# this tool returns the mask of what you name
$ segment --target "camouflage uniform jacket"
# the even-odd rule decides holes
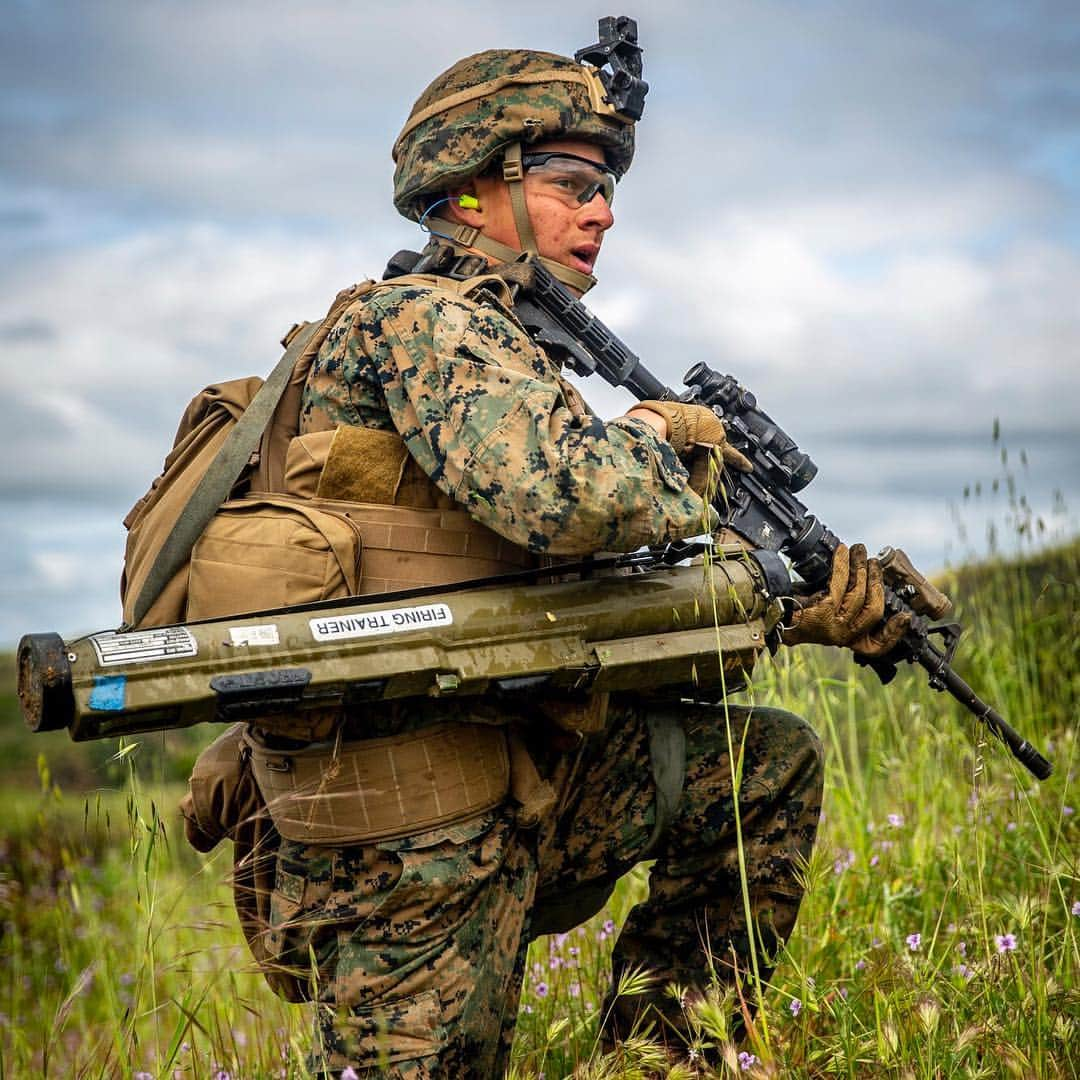
[[[301,433],[349,424],[398,431],[414,459],[442,492],[458,502],[478,521],[535,553],[571,555],[628,550],[702,533],[706,506],[689,486],[687,472],[669,445],[642,421],[620,418],[605,423],[590,412],[575,389],[561,377],[558,365],[532,340],[493,291],[481,287],[466,298],[454,282],[446,289],[391,281],[381,285],[342,317],[326,340],[307,380],[301,415]]]

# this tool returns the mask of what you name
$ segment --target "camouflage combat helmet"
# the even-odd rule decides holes
[[[521,155],[523,146],[544,140],[578,138],[601,145],[609,168],[620,178],[628,169],[634,153],[634,121],[639,118],[647,84],[634,78],[636,97],[628,106],[615,81],[629,51],[631,70],[640,75],[640,50],[636,44],[636,25],[631,18],[601,20],[601,43],[578,53],[578,59],[530,50],[488,50],[465,58],[435,79],[419,97],[394,145],[394,203],[400,214],[419,222],[434,198],[482,173],[502,160],[522,247],[535,252],[535,244],[521,187]],[[513,259],[517,252],[479,236],[453,238],[501,259]],[[611,62],[616,74],[603,73],[598,65]],[[584,289],[593,282],[585,275],[578,275],[584,282],[573,282]]]

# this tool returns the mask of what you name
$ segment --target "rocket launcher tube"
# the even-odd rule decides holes
[[[781,611],[769,596],[763,569],[740,549],[718,550],[732,557],[711,559],[707,564],[569,582],[445,590],[420,597],[351,598],[313,610],[288,610],[119,633],[108,630],[63,644],[56,634],[24,636],[19,648],[19,697],[27,723],[35,731],[66,728],[76,741],[212,722],[225,722],[415,696],[462,696],[494,691],[509,695],[565,690],[592,691],[729,689],[744,681]]]

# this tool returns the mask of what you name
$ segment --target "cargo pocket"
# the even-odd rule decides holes
[[[447,1031],[455,1027],[475,988],[477,958],[462,947],[489,933],[492,919],[486,885],[503,863],[513,826],[512,814],[486,812],[468,820],[411,837],[380,843],[377,862],[397,867],[397,877],[368,917],[353,928],[339,930],[336,980],[324,1021],[333,1026],[333,1044],[348,1046],[348,1059],[370,1068],[438,1055],[445,1049]]]
[[[285,870],[279,860],[270,897],[268,927],[263,939],[265,954],[264,967],[293,977],[303,988],[309,984],[311,973],[311,950],[318,956],[325,939],[333,941],[336,927],[328,930],[321,913],[331,890],[331,881],[312,881],[309,877]]]
[[[359,590],[361,572],[362,544],[358,528],[346,515],[283,496],[252,496],[227,501],[212,519],[193,549],[189,573],[187,619],[212,618],[353,595]]]
[[[334,1040],[336,1045],[346,1050],[345,1057],[365,1068],[381,1068],[404,1061],[419,1060],[437,1055],[444,1049],[448,1032],[442,1021],[443,1012],[438,992],[432,989],[395,1000],[369,1006],[354,1006],[346,1013],[338,1013],[334,1026]]]

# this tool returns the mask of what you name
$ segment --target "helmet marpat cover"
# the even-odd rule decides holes
[[[488,50],[463,59],[435,79],[417,101],[394,147],[394,204],[402,215],[418,221],[429,197],[460,185],[489,168],[509,144],[576,138],[603,146],[608,165],[620,178],[630,166],[634,150],[634,125],[601,101],[595,69],[558,54],[523,50]]]

